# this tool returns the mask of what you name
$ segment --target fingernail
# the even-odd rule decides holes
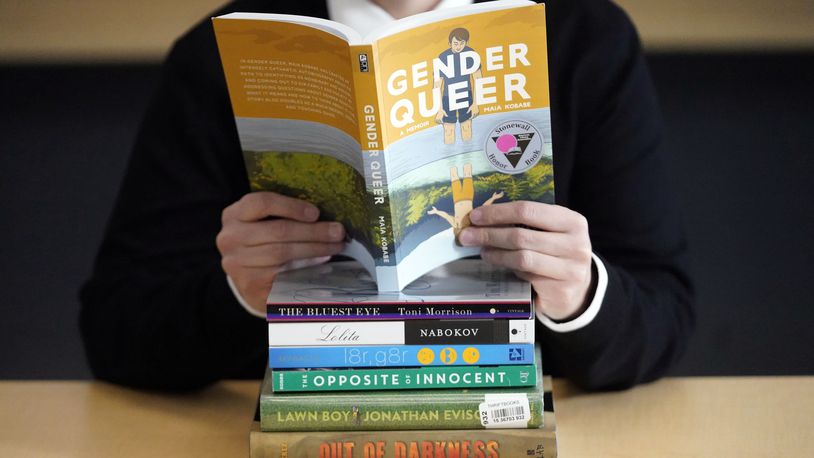
[[[474,223],[478,223],[482,217],[481,212],[479,209],[473,209],[469,214],[470,221]]]
[[[315,220],[317,219],[319,215],[319,211],[316,207],[310,206],[309,206],[305,208],[304,213],[305,217],[309,220]]]
[[[332,240],[341,240],[344,236],[344,230],[343,226],[339,223],[330,223],[328,231],[329,231],[329,235]]]
[[[474,244],[475,240],[475,236],[474,235],[470,229],[464,229],[459,235],[459,240],[462,245],[469,245]]]

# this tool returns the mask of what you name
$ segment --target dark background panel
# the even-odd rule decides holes
[[[675,375],[814,374],[814,332],[814,302],[808,289],[814,269],[814,210],[812,184],[814,170],[814,54],[756,55],[699,55],[661,54],[647,56],[662,102],[667,128],[666,146],[677,196],[683,207],[691,243],[698,288],[698,328],[685,358],[674,371]],[[78,287],[88,276],[140,119],[159,74],[157,65],[53,66],[0,66],[0,271],[0,378],[85,378],[89,376],[77,328]]]
[[[674,179],[688,227],[698,288],[698,327],[690,351],[675,373],[691,374],[814,374],[814,297],[811,292],[814,276],[814,71],[814,55],[764,55],[650,56],[651,70],[661,98],[667,129],[666,147],[674,168]]]
[[[89,376],[78,332],[78,286],[87,278],[121,179],[138,124],[158,76],[158,66],[115,66],[85,67],[35,66],[31,67],[0,67],[0,234],[2,242],[0,261],[0,378],[84,378]]]

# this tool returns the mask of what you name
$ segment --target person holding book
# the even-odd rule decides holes
[[[160,85],[141,126],[128,169],[90,280],[82,287],[80,324],[91,370],[102,379],[138,387],[169,389],[195,389],[222,378],[261,377],[266,362],[266,323],[246,311],[262,314],[267,292],[278,271],[326,261],[343,248],[344,230],[337,222],[318,221],[319,209],[304,201],[271,193],[250,193],[238,138],[210,21],[205,19],[176,43],[163,66]],[[661,129],[656,101],[635,31],[621,9],[604,0],[554,0],[546,2],[556,183],[558,206],[527,202],[496,203],[471,210],[471,226],[459,234],[463,245],[482,246],[485,260],[513,269],[534,286],[545,367],[589,389],[619,389],[662,376],[682,354],[694,321],[692,283],[688,272],[686,239],[677,206],[667,187],[660,144]],[[248,0],[231,3],[217,14],[235,11],[275,12],[332,18],[360,29],[427,9],[469,2],[457,0],[401,2],[392,0],[309,1],[283,4]]]

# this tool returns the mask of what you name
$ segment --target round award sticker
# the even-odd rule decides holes
[[[487,137],[484,148],[484,152],[489,162],[496,170],[509,174],[516,174],[521,173],[531,168],[538,163],[541,158],[543,150],[543,138],[539,131],[531,124],[524,121],[514,120],[501,123],[494,127]]]

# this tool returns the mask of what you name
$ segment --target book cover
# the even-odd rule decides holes
[[[445,345],[534,343],[535,319],[518,320],[487,319],[471,320],[441,320],[306,322],[273,322],[268,324],[269,338],[269,346],[317,346],[376,345]]]
[[[269,347],[269,367],[274,369],[395,367],[493,365],[531,364],[533,360],[533,344],[488,344],[450,345],[399,345],[383,346],[375,345],[353,346],[311,346]]]
[[[274,392],[322,391],[349,391],[415,389],[472,388],[483,388],[533,386],[537,383],[535,365],[503,365],[499,366],[449,366],[406,368],[364,369],[326,369],[272,370],[272,387]]]
[[[259,410],[249,434],[251,458],[366,458],[370,457],[385,458],[460,458],[464,457],[509,458],[525,457],[538,458],[557,458],[556,418],[551,389],[551,378],[546,376],[543,380],[545,403],[544,420],[541,428],[528,429],[450,430],[360,431],[291,432],[261,432]]]
[[[381,291],[398,291],[428,271],[449,261],[479,253],[477,249],[456,244],[457,234],[469,224],[468,214],[475,207],[514,200],[554,201],[545,17],[545,6],[516,0],[434,11],[406,18],[364,38],[344,25],[325,20],[295,16],[235,13],[212,19],[249,179],[252,189],[272,191],[307,200],[321,208],[321,219],[343,222],[349,238],[344,254],[361,261]]]
[[[314,267],[283,272],[277,276],[267,299],[267,318],[269,322],[337,321],[459,319],[534,319],[534,313],[530,284],[507,270],[491,265],[480,259],[462,259],[439,267],[414,281],[399,292],[380,292],[364,267],[353,261],[334,262]]]
[[[267,370],[261,389],[260,401],[261,429],[265,431],[358,431],[443,429],[539,428],[543,423],[543,409],[544,405],[541,366],[536,367],[538,384],[532,387],[490,389],[480,388],[465,389],[372,391],[360,392],[294,393],[275,393],[273,389],[272,372]]]

